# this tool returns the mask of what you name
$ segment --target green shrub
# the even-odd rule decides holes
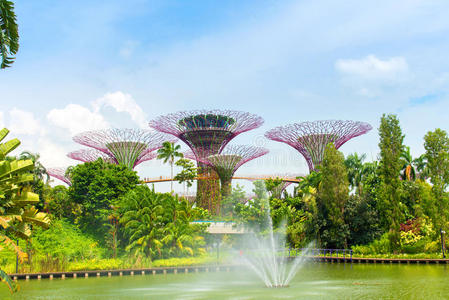
[[[175,267],[182,266],[201,265],[212,264],[217,262],[217,258],[212,257],[208,256],[202,256],[198,257],[176,258],[162,259],[153,261],[152,266],[155,267]]]
[[[68,264],[67,270],[70,271],[74,271],[95,270],[107,270],[120,269],[128,267],[129,266],[124,265],[123,261],[119,259],[90,259],[92,260],[88,260],[76,262],[72,262]]]
[[[57,258],[69,261],[88,259],[101,258],[105,250],[98,246],[97,241],[84,234],[75,226],[63,220],[54,220],[48,230],[41,229],[37,229],[32,238],[32,245],[36,256],[56,259]]]

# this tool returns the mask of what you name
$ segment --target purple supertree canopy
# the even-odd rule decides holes
[[[321,164],[323,157],[325,148],[329,143],[333,143],[337,150],[340,147],[346,142],[351,139],[366,133],[372,129],[371,125],[365,122],[337,120],[320,120],[322,121],[304,122],[291,124],[277,127],[265,133],[265,137],[274,141],[283,142],[288,144],[300,152],[306,160],[310,171],[314,170]]]
[[[197,111],[179,112],[161,116],[154,120],[150,121],[149,125],[156,130],[176,136],[188,145],[199,159],[201,159],[214,154],[218,154],[233,138],[242,133],[260,127],[263,123],[263,118],[249,113],[229,110],[199,110]]]
[[[266,148],[243,145],[229,145],[219,154],[211,155],[201,160],[204,163],[211,166],[217,173],[221,177],[219,178],[231,179],[234,174],[238,168],[247,162],[257,158],[266,154],[269,152]]]
[[[67,154],[68,157],[73,159],[76,160],[84,162],[91,162],[95,161],[100,158],[107,162],[117,164],[117,161],[112,157],[105,153],[95,149],[79,149],[81,150],[73,151]]]
[[[154,132],[149,130],[133,129],[108,129],[106,130],[101,130],[84,132],[77,135],[73,138],[74,141],[81,144],[98,150],[113,158],[117,162],[125,165],[131,169],[143,161],[153,157],[149,153],[162,147],[162,143],[166,141],[171,142],[176,142],[177,139],[159,132]]]
[[[48,168],[46,169],[49,176],[56,178],[64,182],[65,183],[70,186],[71,185],[71,181],[70,178],[66,177],[66,168]]]
[[[81,150],[74,151],[67,154],[67,156],[75,160],[78,160],[84,162],[91,162],[95,161],[100,158],[106,162],[114,164],[118,164],[118,163],[114,156],[111,156],[105,153],[95,149],[79,149]],[[157,157],[157,152],[153,151],[154,152],[149,152],[142,156],[135,162],[135,166],[145,161],[151,160]]]

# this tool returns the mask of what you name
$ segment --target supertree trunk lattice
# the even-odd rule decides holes
[[[220,199],[218,174],[208,165],[202,162],[202,160],[212,155],[219,154],[224,148],[233,138],[242,133],[260,127],[263,123],[263,118],[249,113],[229,110],[200,110],[196,111],[179,112],[161,116],[154,120],[150,121],[149,126],[161,132],[170,134],[178,138],[188,145],[196,157],[198,168],[198,176],[204,178],[197,181],[197,204],[213,213],[218,213],[220,206]]]

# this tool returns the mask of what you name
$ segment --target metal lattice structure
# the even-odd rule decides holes
[[[212,167],[219,177],[221,184],[221,193],[222,197],[226,197],[230,195],[232,189],[231,184],[232,178],[239,167],[250,161],[266,154],[269,152],[266,148],[243,145],[229,145],[219,154],[211,155],[206,158],[201,160],[204,163]]]
[[[272,140],[289,144],[303,155],[307,162],[310,171],[314,171],[321,164],[323,157],[325,148],[329,143],[333,143],[337,149],[352,138],[365,134],[373,128],[369,123],[346,120],[321,120],[319,121],[295,123],[284,126],[279,126],[265,133],[265,137]]]
[[[102,152],[113,159],[117,163],[122,164],[132,169],[137,165],[144,161],[152,158],[151,152],[162,147],[162,143],[166,141],[171,142],[176,142],[177,139],[162,133],[148,130],[134,129],[107,129],[105,130],[90,131],[81,133],[72,138],[73,140],[78,143],[95,149]]]
[[[66,176],[66,168],[48,168],[46,169],[49,176],[56,178],[62,181],[68,185],[70,186],[71,184],[71,180],[70,178]]]
[[[159,131],[175,136],[187,144],[193,152],[198,163],[198,172],[200,176],[211,178],[207,180],[197,180],[197,203],[202,207],[207,209],[212,212],[218,212],[220,206],[218,177],[211,167],[201,162],[211,155],[219,154],[230,141],[235,137],[240,134],[259,127],[264,123],[261,117],[245,112],[226,110],[195,110],[197,111],[179,112],[161,116],[154,120],[150,121],[149,126]]]
[[[95,161],[100,158],[107,162],[114,164],[118,164],[118,163],[114,156],[111,156],[105,153],[95,149],[79,149],[81,150],[74,151],[67,154],[68,157],[78,161],[87,162],[91,162]],[[145,161],[151,160],[157,157],[157,152],[153,151],[154,152],[149,152],[143,156],[136,162],[135,166]]]
[[[107,162],[117,164],[117,162],[114,157],[112,157],[105,153],[95,149],[81,149],[79,150],[70,152],[66,155],[70,158],[83,162],[91,162],[95,161],[100,158]]]

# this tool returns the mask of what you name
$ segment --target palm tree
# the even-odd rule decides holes
[[[173,191],[173,167],[175,158],[178,157],[182,158],[183,154],[179,151],[181,147],[178,145],[175,146],[175,143],[169,142],[168,141],[163,143],[163,147],[158,150],[157,151],[158,155],[157,158],[159,159],[163,159],[164,164],[165,163],[169,162],[171,167],[171,191]]]
[[[6,0],[0,0],[0,59],[1,61],[0,66],[0,70],[11,66],[14,60],[14,56],[17,52],[19,48],[19,41],[18,26],[16,20],[16,16],[14,12],[14,6],[13,2]]]
[[[405,147],[405,148],[401,154],[401,159],[402,165],[401,176],[403,180],[409,180],[407,181],[415,180],[416,178],[416,173],[414,165],[414,161],[411,155],[410,151],[410,147]]]
[[[422,180],[426,180],[429,176],[429,170],[427,167],[427,159],[425,155],[426,154],[423,154],[417,158],[413,160],[413,163],[416,167],[417,172],[418,170],[418,175],[417,173],[418,178]]]
[[[362,181],[362,180],[364,173],[364,165],[363,161],[365,160],[367,154],[363,154],[359,156],[357,153],[354,153],[349,155],[348,156],[345,160],[345,165],[347,169],[348,175],[348,180],[352,189],[354,189],[354,188],[358,189]]]
[[[37,153],[33,153],[28,151],[24,151],[19,155],[18,159],[24,160],[27,159],[31,160],[34,164],[33,174],[34,176],[34,184],[32,185],[36,185],[39,181],[44,181],[44,177],[47,183],[50,178],[49,174],[48,174],[46,169],[39,160],[41,156]]]

